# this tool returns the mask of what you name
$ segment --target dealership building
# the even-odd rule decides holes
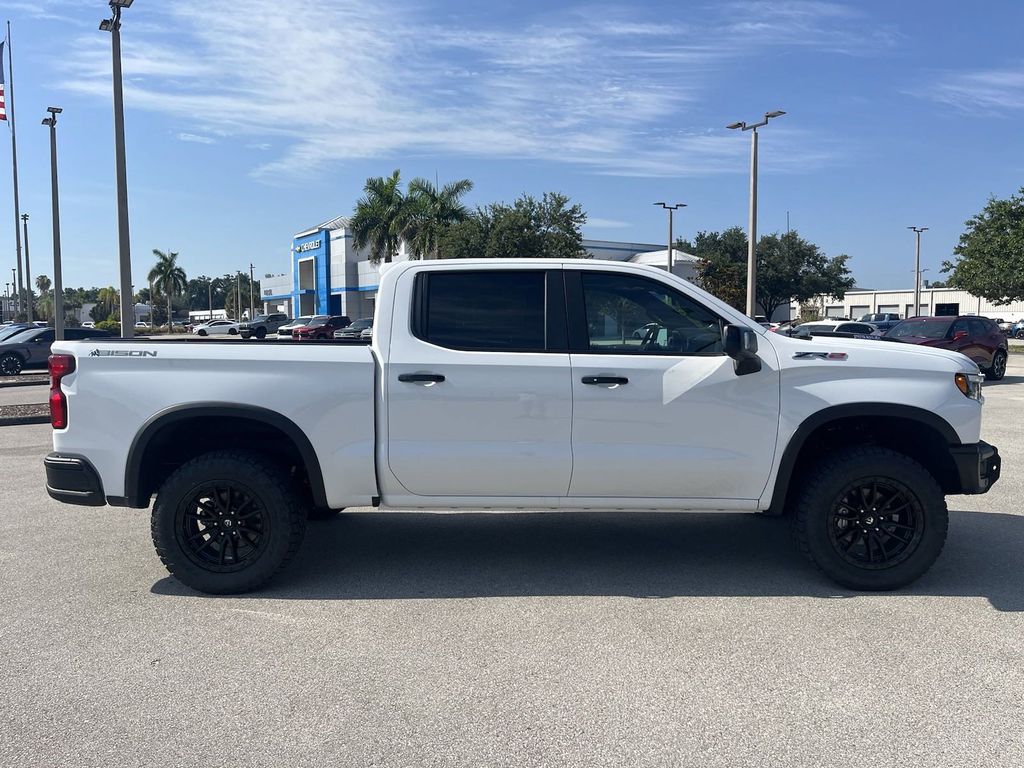
[[[347,217],[339,217],[295,234],[292,241],[290,262],[287,272],[261,279],[262,300],[264,312],[282,312],[292,317],[322,314],[346,315],[353,319],[373,316],[381,269],[386,269],[388,265],[372,263],[368,249],[355,248]],[[584,239],[583,244],[590,258],[641,263],[666,268],[666,249],[655,244]],[[694,279],[696,258],[680,251],[673,251],[673,273],[690,280]],[[408,256],[404,243],[395,261],[407,260]]]
[[[1024,318],[1024,301],[999,305],[965,291],[956,289],[923,287],[920,291],[920,307],[914,312],[914,289],[896,290],[872,290],[856,289],[846,292],[842,299],[831,296],[819,296],[803,305],[805,309],[813,307],[819,315],[831,318],[845,318],[856,319],[868,313],[894,313],[902,317],[974,315],[1015,321]],[[800,317],[801,308],[795,301],[790,307],[781,308],[773,319],[778,320],[785,309],[790,315],[781,319]]]

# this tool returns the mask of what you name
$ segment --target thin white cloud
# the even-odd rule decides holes
[[[139,27],[125,37],[126,104],[198,122],[210,136],[219,131],[249,138],[257,146],[274,136],[280,153],[254,169],[255,176],[298,176],[340,161],[414,153],[559,162],[587,167],[598,173],[645,176],[733,172],[743,169],[744,143],[725,133],[678,133],[717,70],[762,53],[766,47],[797,44],[835,51],[869,51],[887,45],[857,11],[823,2],[728,4],[705,12],[702,23],[660,23],[622,4],[553,12],[541,20],[515,25],[469,26],[426,19],[421,9],[400,3],[383,5],[369,0],[293,0],[286,15],[277,0],[234,0],[229,4],[176,0],[170,3],[131,9]],[[109,48],[94,35],[81,41],[78,53],[68,60],[64,87],[81,93],[109,99]],[[810,137],[779,131],[783,170],[807,170],[832,160],[835,150]]]
[[[615,219],[588,216],[585,227],[589,229],[618,229],[627,228],[632,225],[628,222]]]
[[[189,133],[178,133],[177,136],[178,140],[189,143],[195,143],[208,145],[217,143],[215,139],[211,137]]]
[[[952,74],[947,76],[925,92],[926,96],[934,100],[967,112],[1002,113],[1016,111],[1024,109],[1024,67],[1016,69],[994,69]]]

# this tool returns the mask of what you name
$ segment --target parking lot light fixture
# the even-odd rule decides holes
[[[930,227],[924,227],[908,226],[907,228],[914,231],[916,235],[915,266],[914,304],[913,309],[913,316],[918,316],[920,309],[920,288],[921,278],[920,259],[921,233],[928,230]]]
[[[128,338],[134,335],[134,323],[129,319],[135,316],[131,286],[131,266],[124,125],[123,84],[121,61],[120,31],[122,10],[131,6],[133,0],[109,0],[112,17],[100,22],[100,29],[111,33],[112,47],[114,125],[115,133],[115,163],[117,187],[118,234],[119,250],[121,337]]]
[[[746,131],[751,131],[750,191],[749,206],[748,245],[747,295],[747,315],[752,318],[756,315],[756,251],[757,229],[757,181],[758,159],[758,129],[767,125],[770,120],[785,115],[786,111],[778,110],[765,112],[763,119],[757,123],[749,124],[743,121],[735,122],[726,126],[727,129]]]
[[[25,304],[26,308],[27,320],[31,324],[34,320],[34,310],[33,306],[34,292],[31,274],[28,229],[29,214],[24,212],[21,216],[23,224],[23,245],[25,269],[26,293],[26,297]]]
[[[61,113],[62,109],[58,107],[48,107],[47,112],[51,115],[42,120],[42,124],[48,127],[50,135],[52,229],[53,255],[54,263],[53,304],[55,340],[63,340],[65,323],[63,300],[61,249],[59,199],[56,133],[57,115]]]
[[[678,203],[670,205],[664,202],[657,202],[653,205],[661,207],[668,212],[668,236],[667,263],[667,270],[671,275],[673,266],[673,213],[677,210],[688,206],[683,203]]]

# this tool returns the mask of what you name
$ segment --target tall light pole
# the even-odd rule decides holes
[[[3,308],[0,312],[0,322],[6,321],[6,312],[8,311],[10,302],[10,283],[5,282],[5,292],[4,299],[5,299]]]
[[[26,305],[27,321],[31,324],[34,320],[34,311],[33,307],[34,291],[31,273],[29,247],[28,226],[29,214],[23,213],[21,217],[23,224],[23,239],[25,270],[26,294],[25,301]]]
[[[743,131],[751,131],[750,194],[749,207],[748,240],[747,299],[747,315],[752,318],[756,315],[756,276],[757,196],[758,144],[758,128],[766,126],[771,119],[785,115],[785,111],[777,110],[770,112],[766,112],[763,119],[757,123],[736,122],[725,127],[729,129],[739,129]]]
[[[12,267],[12,292],[15,293],[15,302],[12,311],[12,320],[16,321],[18,312],[20,311],[20,300],[17,296],[18,284],[16,281],[16,269]],[[20,229],[16,226],[16,230],[19,234],[19,243],[20,241]],[[19,253],[19,267],[20,265],[20,251]]]
[[[928,231],[929,227],[924,227],[908,226],[907,228],[916,232],[915,272],[914,301],[913,316],[918,316],[920,309],[920,279],[921,275],[920,262],[921,232]]]
[[[211,322],[213,318],[212,286],[212,279],[208,279],[208,291],[209,311],[209,315]]]
[[[253,271],[254,267],[252,263],[250,263],[250,284],[249,289],[250,297],[249,322],[252,323],[254,316],[254,295],[253,291],[254,287],[254,275]]]
[[[240,281],[241,272],[237,270],[236,275],[236,315],[236,322],[241,322],[241,304]]]
[[[110,0],[109,4],[113,16],[100,22],[100,30],[110,32],[112,37],[113,93],[115,139],[115,155],[119,241],[121,337],[128,338],[134,335],[134,310],[132,289],[125,146],[123,92],[120,36],[121,10],[131,7],[133,0]]]
[[[668,212],[668,239],[667,262],[667,271],[672,274],[673,262],[673,217],[674,211],[688,206],[687,204],[679,203],[670,205],[664,202],[658,202],[653,205],[661,207]]]
[[[56,340],[63,340],[65,321],[63,302],[61,248],[58,178],[56,131],[57,117],[63,110],[58,107],[48,107],[47,111],[50,116],[42,120],[42,124],[49,127],[50,141],[52,213],[52,225],[53,257],[54,261],[53,304],[55,335]]]

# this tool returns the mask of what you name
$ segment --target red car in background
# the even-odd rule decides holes
[[[1008,355],[1008,346],[1006,338],[996,323],[989,319],[977,316],[958,316],[954,317],[917,317],[902,321],[885,333],[883,339],[934,347],[959,352],[973,360],[989,380],[1001,380],[1005,374]]]
[[[307,324],[294,329],[292,333],[292,338],[301,340],[318,339],[332,339],[334,332],[350,325],[352,321],[346,316],[322,316],[314,316]]]

